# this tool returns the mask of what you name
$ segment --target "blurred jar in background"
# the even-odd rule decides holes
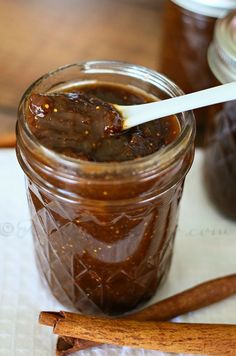
[[[225,215],[236,220],[236,101],[232,101],[221,105],[213,106],[210,110],[210,116],[211,120],[208,129],[207,141],[205,157],[205,165],[204,169],[207,189],[212,200],[218,209]],[[217,84],[236,81],[236,11],[232,11],[229,15],[222,19],[218,20],[215,29],[215,33],[214,40],[210,46],[208,54],[209,65],[218,83]]]
[[[212,41],[215,23],[218,18],[222,17],[229,11],[236,8],[236,0],[166,0],[164,23],[164,34],[162,46],[160,63],[161,65],[160,71],[166,75],[180,86],[184,92],[188,93],[204,89],[213,86],[214,80],[208,66],[207,59],[207,52],[210,42]],[[202,146],[204,139],[204,135],[208,113],[208,108],[203,108],[195,111],[197,127],[197,144]]]

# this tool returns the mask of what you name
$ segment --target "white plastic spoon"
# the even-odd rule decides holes
[[[219,103],[228,102],[226,101],[236,100],[236,82],[230,83],[211,88],[193,93],[180,96],[156,102],[138,105],[124,106],[113,104],[113,105],[120,113],[124,119],[123,124],[123,130],[160,118],[171,115],[207,106]]]

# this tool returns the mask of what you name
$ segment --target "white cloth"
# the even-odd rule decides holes
[[[49,293],[40,281],[35,264],[30,226],[25,190],[23,174],[18,164],[13,150],[0,150],[0,356],[54,356],[55,339],[50,328],[40,326],[37,321],[40,310],[59,310],[63,308]],[[181,208],[179,226],[171,271],[166,282],[159,290],[154,300],[159,300],[206,280],[236,272],[236,223],[231,222],[219,215],[206,197],[202,175],[203,152],[197,151],[194,164],[187,178]],[[180,317],[176,321],[194,322],[227,323],[236,323],[236,296],[199,311]],[[82,356],[160,356],[165,354],[155,351],[132,350],[128,348],[120,348],[108,346],[84,351],[78,354]]]

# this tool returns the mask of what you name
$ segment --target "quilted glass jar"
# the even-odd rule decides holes
[[[56,91],[75,82],[101,81],[131,85],[141,89],[162,99],[182,94],[178,87],[160,74],[142,67],[116,62],[87,62],[85,63],[66,66],[46,75],[33,84],[24,95],[19,108],[17,131],[17,156],[26,176],[28,198],[31,215],[36,256],[39,269],[55,297],[65,306],[76,309],[84,313],[101,314],[115,314],[128,311],[152,297],[161,281],[169,270],[172,255],[178,217],[178,211],[185,177],[192,163],[194,148],[195,123],[192,112],[187,112],[178,116],[181,132],[178,138],[165,148],[151,155],[131,161],[114,163],[89,162],[63,156],[41,146],[29,130],[26,122],[25,107],[27,99],[32,92],[46,93],[50,91]]]

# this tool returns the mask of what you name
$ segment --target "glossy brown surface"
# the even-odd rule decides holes
[[[39,141],[47,147],[60,152],[60,145],[61,143],[64,151],[65,146],[71,148],[72,145],[74,153],[83,154],[79,149],[81,141],[91,148],[97,146],[101,139],[121,133],[123,126],[123,118],[113,105],[96,97],[87,95],[78,90],[74,92],[51,94],[52,95],[34,94],[29,98],[29,120],[30,128]]]
[[[212,40],[216,19],[191,12],[167,0],[166,4],[164,26],[164,37],[162,46],[161,57],[160,71],[167,75],[171,79],[178,84],[185,93],[189,93],[201,90],[213,86],[214,80],[207,62],[207,52],[209,45]],[[208,116],[208,108],[203,108],[194,111],[196,119],[197,129],[197,144],[203,145]]]
[[[31,172],[24,168],[28,176],[27,183],[28,199],[32,218],[35,249],[39,269],[52,292],[60,302],[68,307],[77,309],[84,313],[101,314],[117,314],[128,311],[149,299],[156,291],[159,284],[169,270],[173,249],[179,207],[185,175],[191,164],[193,156],[193,144],[171,165],[159,172],[156,164],[152,171],[145,175],[138,171],[134,174],[131,164],[129,175],[125,177],[117,175],[113,178],[106,174],[103,179],[96,179],[93,175],[97,167],[91,167],[91,177],[87,178],[78,173],[76,180],[68,179],[61,174],[60,165],[52,170],[48,169],[33,157],[25,157],[24,161],[31,165]],[[118,102],[124,103],[123,92],[120,88],[106,87],[105,94],[107,99],[111,97]],[[126,90],[126,102],[135,103],[147,100],[148,94],[142,97]],[[114,160],[119,153],[111,148],[110,152],[106,150],[104,152],[106,159],[111,153]],[[96,91],[96,95],[101,97],[101,88],[97,87],[91,89]],[[44,189],[44,182],[50,183],[50,191]],[[20,158],[19,150],[27,148],[18,143],[18,158]],[[164,129],[164,139],[167,137]],[[142,144],[146,144],[143,138]]]
[[[225,215],[235,220],[236,220],[236,191],[235,187],[236,181],[236,101],[225,103],[213,119],[209,133],[205,156],[205,173],[207,190],[215,206]]]
[[[140,104],[151,101],[150,97],[141,94],[124,86],[101,85],[73,88],[72,92],[59,93],[52,95],[32,94],[29,99],[28,122],[30,129],[41,144],[57,152],[74,158],[78,158],[90,161],[104,162],[115,161],[125,161],[146,156],[155,152],[171,143],[177,137],[180,132],[180,126],[176,117],[172,116],[140,125],[129,130],[122,132],[122,118],[118,112],[109,103],[128,105]]]

